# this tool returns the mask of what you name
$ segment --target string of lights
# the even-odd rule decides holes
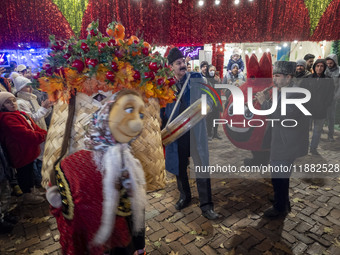
[[[205,2],[204,0],[200,0],[197,2],[198,6],[204,6]],[[221,4],[221,0],[215,0],[214,3],[215,5],[219,5]],[[234,4],[236,5],[240,4],[240,0],[234,0]],[[178,0],[178,3],[181,4],[183,3],[183,0]],[[244,1],[250,2],[254,2],[254,0],[246,0]],[[156,0],[159,2],[165,2],[165,0]]]
[[[260,54],[264,53],[264,48],[266,52],[270,52],[273,54],[275,54],[282,50],[289,49],[291,53],[293,51],[304,52],[305,50],[304,46],[305,48],[307,45],[307,49],[312,47],[305,43],[310,43],[305,41],[301,42],[297,41],[292,41],[294,42],[290,42],[272,43],[268,42],[260,43],[258,46],[258,43],[254,44],[244,44],[243,48],[245,49],[244,51],[245,54],[250,54],[254,53],[255,55],[257,52]],[[322,56],[324,56],[324,52],[327,44],[329,45],[330,42],[324,41],[316,43],[323,53]],[[231,44],[225,46],[224,52],[228,52],[232,51],[235,47],[237,48],[241,48],[241,46],[235,46]],[[240,49],[241,54],[244,50]],[[314,49],[315,49],[316,45],[313,45]]]
[[[198,6],[204,6],[205,2],[204,0],[199,0],[198,2]],[[215,0],[214,3],[215,5],[219,5],[221,4],[221,0]],[[234,0],[234,4],[237,5],[241,4],[240,3],[240,0]],[[249,2],[254,2],[254,0],[246,0]],[[182,0],[179,0],[178,3],[181,4],[182,2]],[[163,2],[163,0],[158,0],[159,2]]]
[[[6,63],[0,63],[0,66],[6,67],[10,67],[11,62],[15,62],[17,65],[22,64],[34,70],[41,66],[45,58],[48,54],[49,50],[45,48],[29,48],[31,49],[15,50],[5,50],[7,49],[0,50],[0,55],[4,56],[6,59]]]

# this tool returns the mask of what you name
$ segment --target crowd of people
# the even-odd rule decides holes
[[[0,233],[9,233],[17,221],[16,217],[8,213],[10,195],[24,196],[23,203],[38,204],[44,202],[40,189],[42,157],[48,126],[49,119],[53,104],[38,90],[32,88],[29,74],[25,65],[18,65],[8,78],[0,78],[0,186],[1,190],[0,213]],[[314,63],[315,55],[307,54],[304,58],[295,62],[289,61],[276,61],[273,70],[273,83],[279,89],[278,96],[279,106],[281,98],[281,87],[299,87],[307,89],[311,94],[311,98],[306,107],[312,115],[311,117],[303,115],[300,110],[291,104],[287,110],[287,116],[298,121],[299,125],[293,128],[285,128],[281,126],[273,125],[272,130],[270,156],[270,164],[274,166],[291,166],[298,157],[306,155],[309,151],[313,155],[319,155],[317,150],[323,128],[326,122],[328,127],[328,142],[334,142],[334,130],[336,110],[336,103],[340,99],[339,78],[339,68],[336,54],[331,54],[325,59],[317,59]],[[200,70],[192,70],[190,63],[178,48],[172,48],[167,58],[169,66],[172,70],[176,78],[177,96],[184,89],[176,109],[175,103],[169,104],[161,110],[162,125],[165,125],[174,110],[174,119],[188,108],[194,99],[200,98],[202,90],[198,89],[204,84],[214,87],[218,84],[230,84],[240,87],[246,80],[244,64],[239,52],[234,50],[227,67],[227,73],[222,80],[216,67],[205,61],[200,62]],[[218,125],[213,126],[213,120],[218,118],[223,111],[222,107],[211,104],[212,112],[189,131],[177,140],[165,147],[166,170],[176,175],[179,199],[175,205],[176,210],[180,210],[188,206],[191,201],[191,193],[187,171],[190,156],[193,160],[194,165],[209,166],[209,158],[208,141],[215,139],[222,139],[218,132]],[[272,218],[285,215],[291,210],[289,199],[289,184],[290,172],[283,175],[272,175],[272,181],[274,192],[273,206],[264,212],[264,216]],[[196,177],[196,181],[202,215],[211,220],[217,219],[221,216],[214,211],[209,174],[199,173]],[[268,93],[258,92],[255,97],[261,105],[262,109],[270,109],[272,101]],[[271,115],[275,119],[283,118],[279,108]],[[223,93],[228,99],[231,92],[215,89],[220,97]],[[291,93],[288,98],[298,98],[299,94]],[[309,131],[313,132],[309,146]]]
[[[273,124],[271,135],[269,163],[273,166],[278,166],[291,168],[296,158],[307,155],[309,151],[313,155],[319,155],[317,149],[325,121],[328,125],[328,141],[334,142],[334,129],[336,109],[336,102],[340,99],[339,78],[339,68],[336,54],[331,54],[325,59],[317,59],[314,64],[315,55],[307,54],[304,58],[295,62],[291,61],[276,61],[273,68],[273,83],[278,89],[277,101],[279,106],[281,105],[281,87],[300,87],[308,90],[311,94],[311,98],[305,106],[312,116],[305,115],[294,105],[287,105],[287,114],[283,116],[279,107],[270,115],[274,119],[281,119],[286,118],[296,120],[296,127],[285,127]],[[195,166],[209,166],[208,140],[215,138],[220,139],[217,131],[217,127],[213,127],[212,120],[217,118],[223,110],[211,104],[212,110],[206,118],[177,140],[165,148],[166,169],[176,175],[178,188],[180,195],[175,207],[178,211],[190,205],[191,199],[191,193],[187,174],[188,158],[192,157]],[[169,104],[161,113],[163,124],[167,123],[169,117],[173,110],[175,117],[179,115],[190,106],[190,95],[192,100],[199,97],[196,91],[203,82],[213,87],[217,84],[232,84],[239,87],[246,81],[243,71],[244,65],[239,53],[235,51],[231,57],[227,69],[227,74],[222,81],[216,73],[216,68],[205,61],[200,62],[200,73],[188,71],[185,57],[176,47],[170,51],[168,58],[169,65],[177,80],[177,88],[178,94],[184,89],[183,96],[179,100],[178,108],[174,109],[175,104]],[[273,206],[264,212],[264,217],[273,218],[287,215],[291,208],[289,197],[289,180],[291,172],[286,173],[272,174],[272,181],[274,193]],[[201,173],[196,173],[196,181],[202,215],[211,220],[219,218],[219,214],[214,211],[211,195],[211,188],[209,176]],[[268,92],[258,92],[255,97],[263,110],[272,108],[272,101]],[[288,93],[287,98],[300,98],[302,94],[296,93]],[[311,141],[309,146],[309,132],[313,125]],[[226,97],[230,97],[230,92],[224,91]],[[187,80],[190,82],[183,88]],[[220,95],[221,90],[216,89]]]
[[[0,94],[0,155],[1,159],[0,170],[1,195],[0,208],[0,233],[7,233],[12,230],[18,219],[13,215],[8,212],[10,198],[9,194],[17,196],[23,196],[23,204],[38,204],[45,201],[44,197],[45,193],[41,185],[41,174],[42,158],[47,130],[47,126],[45,120],[50,114],[52,109],[52,103],[48,100],[43,100],[41,92],[32,88],[31,83],[30,76],[25,65],[18,65],[10,75],[9,79],[1,77]]]

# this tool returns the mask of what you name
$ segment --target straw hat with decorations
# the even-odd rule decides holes
[[[153,53],[150,44],[134,35],[125,39],[125,29],[122,24],[115,22],[110,23],[106,30],[106,36],[98,30],[98,22],[93,22],[87,28],[88,34],[86,39],[82,40],[71,39],[67,41],[57,41],[54,36],[50,36],[51,50],[40,72],[35,75],[33,83],[43,91],[47,92],[50,100],[57,102],[55,106],[45,148],[43,164],[43,186],[53,179],[53,166],[60,156],[61,146],[65,132],[67,119],[69,115],[71,97],[75,97],[74,116],[71,121],[73,123],[70,138],[65,156],[84,148],[84,128],[93,114],[109,99],[112,94],[125,88],[134,89],[141,93],[146,103],[146,123],[148,123],[140,137],[131,144],[133,153],[141,162],[145,172],[148,190],[156,190],[165,186],[165,166],[160,131],[160,122],[159,113],[160,107],[164,107],[175,99],[175,95],[173,87],[175,81],[170,70],[167,66],[166,61],[158,52]]]

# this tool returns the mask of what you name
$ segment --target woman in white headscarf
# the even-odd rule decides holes
[[[42,101],[41,106],[38,104],[37,96],[32,93],[33,89],[31,85],[31,81],[27,78],[15,72],[12,72],[11,77],[17,92],[16,91],[17,102],[19,110],[24,112],[31,117],[36,124],[41,128],[47,131],[47,127],[46,125],[45,118],[51,113],[52,107],[51,109],[52,103],[48,100]],[[44,151],[44,142],[41,146],[41,152],[34,164],[35,186],[41,187],[40,183],[42,178],[41,173],[42,160]]]

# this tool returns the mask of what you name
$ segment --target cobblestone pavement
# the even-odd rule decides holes
[[[190,206],[179,212],[173,207],[179,196],[174,177],[168,176],[166,189],[148,194],[149,204],[146,211],[146,231],[147,253],[152,255],[167,254],[204,254],[208,255],[213,254],[261,254],[265,255],[278,254],[312,254],[335,255],[340,254],[340,180],[339,175],[335,178],[322,179],[315,176],[303,179],[291,178],[290,194],[292,206],[292,211],[285,219],[269,220],[262,217],[263,211],[269,207],[268,195],[273,193],[269,178],[218,178],[212,179],[212,188],[215,210],[223,216],[220,220],[210,221],[203,217],[198,206],[197,190],[194,179],[190,179],[193,196],[193,201]],[[0,255],[21,254],[60,254],[59,235],[54,217],[50,216],[47,202],[40,206],[32,206],[22,205],[20,198],[12,203],[17,205],[12,212],[22,217],[10,235],[0,235]],[[237,149],[224,136],[223,140],[210,142],[210,147],[214,147],[211,156],[211,164],[218,162],[241,166],[244,158],[250,156],[249,152]],[[336,132],[336,142],[332,143],[326,141],[326,134],[322,136],[319,151],[321,155],[316,157],[310,155],[298,160],[298,164],[312,163],[339,164],[340,138],[340,133]]]

